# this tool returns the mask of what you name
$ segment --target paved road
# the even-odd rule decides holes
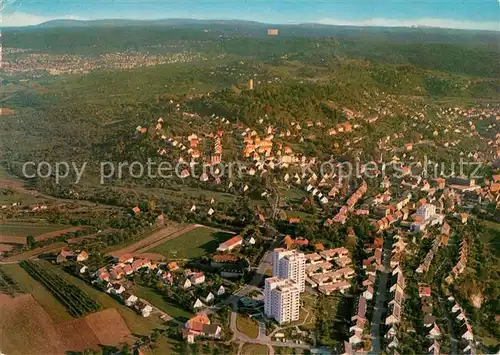
[[[447,308],[446,301],[440,297],[439,296],[439,301],[441,308],[441,309],[447,320],[447,326],[449,330],[449,334],[451,346],[451,355],[455,355],[459,353],[458,348],[458,341],[456,337],[451,316]]]
[[[372,345],[372,350],[369,354],[381,354],[380,343],[380,325],[382,321],[382,315],[384,312],[384,304],[388,297],[388,286],[389,276],[391,271],[390,266],[390,259],[392,251],[392,246],[393,240],[391,236],[385,240],[383,251],[383,260],[384,272],[379,272],[378,285],[376,295],[376,299],[372,321],[371,325]]]

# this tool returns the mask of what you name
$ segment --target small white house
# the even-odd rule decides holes
[[[217,296],[221,296],[225,294],[225,289],[223,285],[221,285],[217,291]]]
[[[185,289],[189,288],[192,285],[190,280],[188,279],[186,279],[181,285],[182,288]]]
[[[209,292],[207,296],[203,299],[205,303],[212,303],[214,301],[215,297],[213,293],[211,292]]]
[[[108,293],[113,293],[119,295],[125,291],[125,287],[124,289],[123,285],[116,283],[117,284],[113,284],[110,288]]]
[[[141,315],[144,317],[149,317],[153,309],[150,305],[145,305],[141,310]]]
[[[134,295],[130,295],[132,294],[128,295],[127,296],[124,300],[125,305],[129,307],[133,306],[138,300],[138,298]]]
[[[194,308],[196,309],[205,307],[205,306],[200,299],[197,299],[194,304],[193,307]]]

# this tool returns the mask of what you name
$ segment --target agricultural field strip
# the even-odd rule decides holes
[[[20,266],[24,268],[28,274],[36,280],[40,282],[57,298],[61,301],[73,316],[78,317],[99,310],[102,306],[92,299],[84,292],[77,287],[62,278],[36,263],[31,261],[21,261]]]
[[[18,254],[12,256],[2,260],[0,257],[0,259],[4,262],[14,262],[35,257],[41,254],[58,251],[67,244],[62,242],[60,243],[56,243],[42,247],[31,250]]]
[[[157,230],[147,237],[136,242],[130,245],[118,250],[110,252],[109,255],[118,256],[128,253],[138,253],[138,250],[145,250],[150,249],[150,245],[160,239],[163,240],[168,237],[188,227],[184,227],[182,228],[179,226],[176,227],[171,226],[165,227]]]
[[[0,292],[4,292],[10,294],[19,293],[23,292],[22,291],[18,284],[0,268]]]
[[[191,225],[171,234],[167,235],[160,239],[152,243],[145,247],[143,247],[134,251],[134,252],[138,253],[142,253],[154,248],[166,242],[174,239],[188,232],[197,228],[199,227],[196,225]]]
[[[67,233],[75,232],[86,228],[82,227],[78,226],[80,227],[71,227],[51,232],[41,234],[35,237],[35,241],[42,241],[44,240],[58,237]]]

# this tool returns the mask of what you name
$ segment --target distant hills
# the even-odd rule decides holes
[[[313,23],[289,24],[273,24],[254,21],[238,20],[207,20],[185,19],[169,19],[147,20],[114,19],[92,20],[80,20],[63,19],[59,20],[52,20],[38,25],[26,27],[45,28],[78,27],[116,27],[139,26],[160,26],[201,27],[210,25],[235,26],[239,26],[249,28],[263,28],[274,27],[279,29],[304,28],[326,29],[337,28],[366,29],[375,28],[395,30],[402,29],[412,29],[446,31],[461,32],[495,32],[493,31],[465,30],[444,28],[428,26],[392,27],[376,26],[358,26],[336,25]]]
[[[205,20],[183,19],[171,19],[149,20],[110,19],[98,20],[68,20],[64,19],[62,20],[52,20],[32,27],[48,28],[61,27],[104,27],[108,26],[112,27],[119,26],[182,26],[217,25],[234,25],[266,27],[271,25],[253,21],[231,20]]]

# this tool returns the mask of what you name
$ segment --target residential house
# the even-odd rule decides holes
[[[215,297],[213,293],[211,292],[209,292],[207,296],[203,298],[203,301],[207,304],[208,304],[212,303],[215,299]]]
[[[205,306],[199,298],[198,297],[193,305],[193,308],[196,309],[202,308],[205,307]]]
[[[469,341],[473,341],[473,337],[474,338],[472,329],[471,325],[467,322],[465,322],[464,328],[462,333],[461,338]]]
[[[366,290],[363,293],[363,297],[367,300],[372,300],[374,295],[374,290],[372,286],[370,285],[368,285]]]
[[[82,262],[88,259],[89,256],[88,253],[85,250],[81,251],[81,252],[77,254],[77,258],[76,258],[78,262]]]
[[[438,325],[434,322],[432,329],[429,332],[428,337],[434,339],[439,338],[441,335],[441,331]]]
[[[170,271],[175,271],[179,269],[179,267],[176,262],[170,262],[170,264],[169,262],[167,266],[169,270]]]
[[[186,278],[182,280],[180,284],[181,288],[186,289],[190,288],[192,285],[190,280],[188,279],[190,278]]]
[[[146,303],[142,300],[140,300],[134,305],[134,309],[144,317],[149,317],[151,313],[153,310],[152,306]]]
[[[202,272],[199,272],[191,274],[189,280],[191,281],[191,285],[197,285],[201,284],[205,282],[205,276]]]
[[[221,296],[225,294],[225,289],[223,285],[221,285],[217,291],[216,294],[217,292],[217,296]]]
[[[126,291],[123,285],[122,285],[118,283],[114,283],[107,291],[107,293],[112,293],[116,295],[120,295],[124,292]]]
[[[428,352],[431,355],[439,355],[440,353],[440,346],[437,340],[435,339],[434,338],[433,344],[429,347]]]
[[[129,293],[129,292],[126,291],[121,293],[121,296],[126,306],[131,307],[138,301],[138,297]]]

